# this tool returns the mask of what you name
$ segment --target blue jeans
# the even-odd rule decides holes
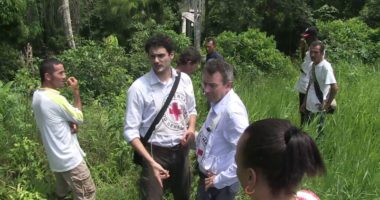
[[[236,195],[239,190],[239,186],[240,186],[239,182],[237,182],[229,186],[227,186],[221,189],[218,189],[214,187],[210,188],[206,191],[205,190],[205,178],[207,177],[200,172],[200,175],[196,200],[234,200]]]

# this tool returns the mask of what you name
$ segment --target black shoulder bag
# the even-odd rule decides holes
[[[313,63],[313,67],[312,69],[315,92],[317,97],[321,104],[322,106],[323,104],[323,94],[321,90],[318,82],[316,76],[315,70],[315,66]],[[332,106],[332,104],[326,111],[326,113],[331,114],[333,114],[335,112],[336,108],[336,106]]]
[[[146,145],[154,130],[156,126],[163,116],[173,97],[179,84],[181,74],[179,71],[177,76],[169,94],[169,95],[160,111],[159,112],[152,123],[144,137],[141,137],[141,135],[140,135],[141,141],[144,146]],[[139,153],[134,150],[133,161],[134,163],[138,165],[142,165],[143,158]]]

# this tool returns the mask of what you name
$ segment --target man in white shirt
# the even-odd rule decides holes
[[[55,59],[45,59],[40,66],[40,75],[42,83],[42,87],[34,92],[32,105],[37,125],[40,131],[42,140],[48,159],[51,170],[55,173],[56,181],[56,194],[58,199],[63,199],[71,189],[74,195],[74,199],[95,199],[95,185],[93,181],[89,170],[83,158],[85,155],[78,143],[77,134],[77,124],[81,124],[83,120],[82,108],[80,99],[78,81],[73,77],[67,78],[67,84],[73,90],[74,100],[74,107],[56,90],[65,86],[66,78],[65,70],[62,62]]]
[[[302,38],[300,42],[301,50],[301,56],[302,56],[304,60],[301,66],[300,71],[300,76],[297,82],[296,87],[296,88],[299,93],[299,106],[301,106],[306,96],[306,93],[309,82],[309,74],[311,67],[312,60],[311,60],[309,48],[310,44],[315,41],[318,41],[318,30],[316,27],[312,26],[308,28],[307,28],[303,34],[302,33]],[[301,125],[305,123],[307,119],[306,117],[307,117],[304,112],[300,112],[301,121]]]
[[[167,98],[175,80],[179,73],[170,65],[174,57],[174,44],[171,38],[165,35],[157,35],[150,38],[145,45],[145,49],[153,68],[146,74],[136,80],[129,88],[128,93],[125,118],[124,135],[127,141],[131,144],[135,151],[143,157],[140,184],[141,199],[162,199],[165,189],[170,189],[173,194],[175,200],[186,200],[190,199],[190,167],[188,157],[189,148],[188,142],[194,139],[195,124],[196,120],[195,98],[191,78],[185,73],[181,73],[179,84],[174,96],[160,121],[156,126],[147,144],[143,144],[141,138],[145,136],[148,130]]]
[[[222,200],[227,200],[234,199],[239,187],[238,179],[236,173],[236,164],[234,158],[236,151],[237,142],[243,132],[248,125],[248,117],[246,109],[242,101],[232,88],[233,84],[233,67],[221,59],[212,59],[206,63],[203,72],[202,79],[202,83],[204,94],[211,105],[207,118],[198,135],[196,141],[196,153],[199,166],[199,173],[200,177],[197,195],[197,200],[207,200],[211,199]]]
[[[316,41],[310,44],[310,56],[312,60],[310,75],[310,79],[305,101],[300,107],[300,111],[305,113],[307,117],[306,123],[308,123],[316,117],[319,116],[318,133],[318,137],[323,134],[323,128],[325,117],[326,112],[330,107],[339,89],[337,84],[333,70],[330,63],[324,59],[325,45],[320,41]],[[321,93],[320,97],[316,94]],[[316,82],[319,85],[315,85]]]

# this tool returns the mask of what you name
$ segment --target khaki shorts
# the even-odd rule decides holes
[[[65,197],[69,191],[73,191],[74,199],[77,200],[91,200],[95,199],[96,188],[92,178],[89,170],[84,160],[78,166],[73,169],[66,172],[55,172],[56,182],[56,194],[60,197]]]

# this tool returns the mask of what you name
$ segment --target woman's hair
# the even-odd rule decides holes
[[[177,64],[184,65],[189,61],[193,64],[196,64],[201,62],[201,55],[198,50],[194,47],[187,47],[179,56]]]
[[[284,190],[285,192],[292,193],[300,183],[304,175],[313,176],[325,174],[326,170],[318,149],[312,138],[306,133],[292,125],[289,121],[280,119],[264,119],[256,122],[247,127],[244,134],[248,135],[246,142],[242,147],[242,163],[244,167],[252,168],[262,173],[264,177],[267,181],[273,194]]]

